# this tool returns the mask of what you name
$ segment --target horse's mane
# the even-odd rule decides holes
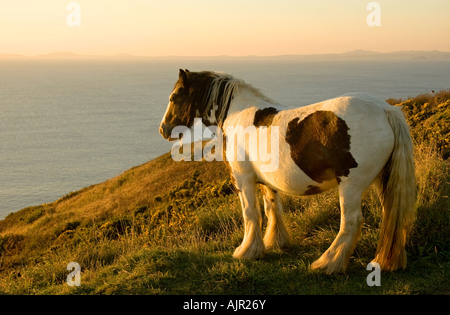
[[[216,121],[219,126],[221,126],[226,118],[230,104],[234,96],[238,93],[240,88],[246,88],[255,94],[255,96],[271,101],[257,89],[241,80],[234,77],[232,75],[221,72],[216,72],[205,71],[196,73],[191,72],[190,84],[192,84],[196,87],[191,95],[191,101],[195,107],[205,117],[214,115]]]
[[[216,75],[214,79],[213,79],[209,88],[208,97],[206,104],[204,113],[211,116],[214,114],[217,122],[220,127],[225,119],[232,99],[235,93],[237,93],[240,85],[245,84],[242,80],[237,79],[230,75],[223,73],[215,73]],[[215,106],[217,106],[217,110],[215,110]]]

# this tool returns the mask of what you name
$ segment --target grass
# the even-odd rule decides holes
[[[370,189],[364,194],[362,209],[365,220],[359,242],[346,273],[330,276],[310,270],[310,265],[331,243],[338,232],[340,215],[337,190],[305,199],[282,196],[285,222],[293,243],[290,248],[267,253],[264,258],[254,261],[232,259],[232,253],[242,240],[243,232],[240,202],[231,184],[225,164],[218,162],[174,162],[168,154],[132,169],[110,180],[69,194],[52,203],[24,209],[10,215],[0,222],[0,294],[291,294],[450,294],[450,202],[450,164],[448,160],[448,146],[449,130],[445,127],[447,123],[449,90],[408,100],[388,100],[403,107],[411,124],[414,137],[417,185],[417,219],[408,242],[408,265],[405,270],[392,273],[382,273],[380,287],[369,287],[365,281],[369,273],[365,267],[374,257],[380,227],[381,207],[375,192]],[[67,266],[71,262],[78,262],[82,268],[81,287],[71,287],[66,284]]]

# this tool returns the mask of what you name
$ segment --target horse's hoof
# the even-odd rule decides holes
[[[233,257],[237,259],[250,259],[252,260],[262,258],[264,255],[264,250],[252,248],[253,247],[247,247],[239,246],[234,252]]]

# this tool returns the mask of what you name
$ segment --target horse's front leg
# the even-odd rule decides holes
[[[251,179],[246,179],[245,176],[235,176],[237,187],[239,189],[239,193],[243,214],[245,231],[242,244],[235,250],[233,257],[238,258],[256,259],[262,257],[264,252],[264,245],[262,240],[261,223],[262,223],[261,214],[258,205],[256,190],[256,183]]]

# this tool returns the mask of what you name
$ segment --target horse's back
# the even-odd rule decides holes
[[[352,117],[356,115],[364,117],[365,116],[371,116],[375,115],[384,118],[384,111],[389,105],[383,100],[367,93],[357,92],[344,94],[335,98],[326,100],[313,104],[304,107],[300,107],[293,110],[296,111],[303,112],[303,111],[307,112],[321,110],[327,110],[331,111],[343,119],[352,119]]]

